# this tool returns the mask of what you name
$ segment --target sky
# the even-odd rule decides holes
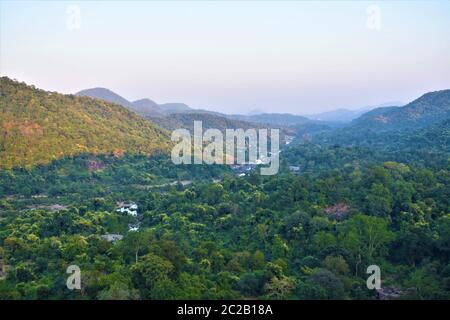
[[[245,113],[255,109],[267,112],[288,112],[296,114],[309,114],[341,108],[356,109],[392,101],[410,102],[426,92],[450,88],[450,1],[374,1],[369,2],[285,1],[135,1],[77,1],[0,1],[0,74],[52,91],[71,93],[93,87],[106,87],[130,100],[149,98],[159,103],[183,102],[193,107],[228,113]]]

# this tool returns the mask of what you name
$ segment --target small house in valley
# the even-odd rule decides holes
[[[137,216],[137,213],[138,207],[136,203],[132,202],[129,203],[119,202],[118,205],[119,208],[116,211],[118,212],[127,214],[133,216]]]

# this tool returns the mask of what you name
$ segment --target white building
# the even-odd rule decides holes
[[[120,208],[115,211],[122,213],[125,213],[132,216],[136,217],[138,208],[137,204],[133,203],[127,203],[129,204],[123,203],[119,203]]]

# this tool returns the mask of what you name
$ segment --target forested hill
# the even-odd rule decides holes
[[[387,107],[374,109],[355,120],[348,126],[332,131],[326,132],[318,137],[317,141],[323,145],[357,146],[381,151],[400,156],[401,161],[408,161],[404,154],[415,153],[415,160],[432,154],[440,157],[442,163],[447,163],[450,155],[450,90],[444,90],[425,94],[419,98],[403,107]]]
[[[264,114],[248,115],[230,115],[229,118],[256,123],[261,123],[274,125],[291,126],[309,123],[315,123],[318,121],[311,120],[303,116],[296,115],[285,113],[262,113]]]
[[[441,122],[450,117],[450,89],[438,91],[427,93],[410,103],[402,107],[397,107],[377,108],[363,115],[352,122],[352,127],[357,128],[363,128],[380,131],[384,131],[411,128],[426,128]]]
[[[264,129],[273,128],[280,129],[280,134],[282,137],[286,134],[294,134],[294,130],[278,125],[270,125],[258,123],[253,123],[245,121],[237,120],[214,114],[208,113],[195,113],[191,112],[187,113],[175,113],[165,117],[147,117],[158,125],[169,130],[174,130],[180,128],[185,128],[193,132],[194,125],[194,121],[201,121],[202,125],[205,130],[210,128],[217,129],[224,133],[226,129]]]
[[[44,164],[59,158],[85,153],[119,155],[125,153],[153,154],[167,151],[171,143],[169,133],[134,113],[119,105],[100,100],[72,95],[65,95],[53,92],[49,92],[12,80],[7,77],[2,77],[0,83],[0,168],[23,167],[30,167],[37,164]]]

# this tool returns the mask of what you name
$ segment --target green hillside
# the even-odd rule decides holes
[[[402,107],[395,107],[377,108],[365,114],[359,118],[353,121],[352,126],[358,128],[365,128],[378,131],[383,130],[394,130],[407,128],[414,129],[424,128],[441,122],[441,121],[450,117],[450,89],[431,92],[425,94],[408,104]]]
[[[85,153],[120,155],[124,153],[152,154],[166,151],[170,145],[169,133],[121,106],[92,98],[48,92],[10,79],[2,76],[0,83],[0,126],[1,130],[0,141],[0,168],[23,167],[30,167],[37,164],[44,164],[59,158]]]
[[[194,121],[202,121],[203,128],[206,130],[211,128],[218,129],[223,132],[227,129],[242,129],[246,130],[252,128],[256,129],[265,128],[279,128],[282,126],[270,126],[248,122],[246,121],[236,120],[213,114],[205,113],[174,113],[167,117],[148,117],[154,122],[160,126],[169,130],[174,130],[180,128],[185,128],[192,131],[194,126]]]
[[[244,130],[253,129],[257,130],[262,129],[279,129],[280,138],[280,142],[283,146],[286,140],[286,135],[295,136],[297,130],[279,125],[273,124],[253,123],[229,118],[215,114],[209,113],[201,113],[188,112],[184,113],[174,113],[167,116],[157,117],[159,116],[151,117],[145,117],[161,127],[172,131],[176,129],[183,128],[188,129],[193,135],[194,125],[194,121],[201,121],[203,130],[212,129],[219,129],[225,136],[226,132],[226,129],[242,129]]]

